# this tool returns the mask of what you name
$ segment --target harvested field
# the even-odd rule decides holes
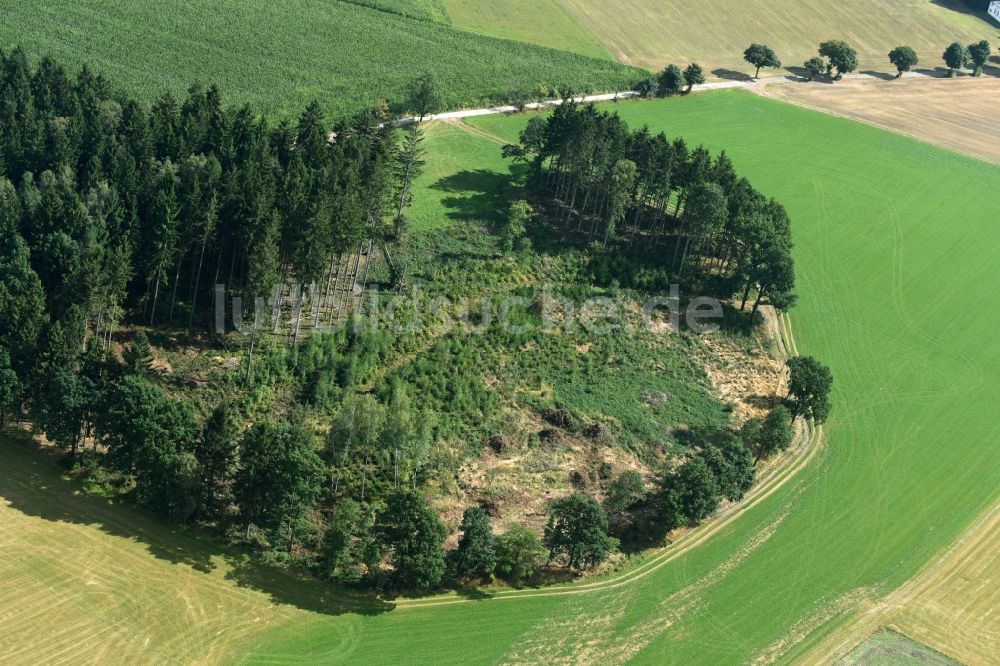
[[[809,653],[805,660],[812,663],[832,661],[849,650],[844,663],[872,663],[851,660],[871,639],[854,649],[850,647],[879,625],[888,625],[939,652],[971,666],[994,663],[1000,644],[1000,589],[1000,504],[997,504],[960,537],[958,541],[909,582],[880,601],[868,605]],[[946,661],[929,661],[926,663],[955,663]]]
[[[978,78],[968,77],[930,79],[921,75],[912,75],[896,80],[862,79],[846,79],[835,84],[815,84],[785,83],[749,88],[755,92],[768,97],[868,123],[988,161],[1000,164],[1000,126],[996,122],[996,103],[1000,98],[1000,75],[1000,70],[987,70],[988,74]]]

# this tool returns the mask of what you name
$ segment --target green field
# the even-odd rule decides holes
[[[940,56],[946,45],[957,39],[965,43],[985,38],[997,41],[997,25],[987,23],[985,12],[971,13],[957,0],[930,2],[923,0],[847,0],[833,4],[819,0],[793,0],[784,2],[713,0],[550,0],[534,3],[532,11],[512,12],[498,23],[493,0],[446,0],[457,25],[489,34],[590,53],[596,43],[624,62],[658,70],[670,62],[686,63],[695,60],[710,70],[748,70],[740,55],[750,42],[771,44],[786,65],[799,66],[814,53],[820,40],[845,38],[858,49],[862,68],[891,69],[885,54],[900,43],[912,45],[923,58],[922,66],[943,66]],[[553,42],[552,34],[558,34],[560,41]]]
[[[214,3],[140,0],[80,0],[39,2],[2,2],[4,19],[0,24],[0,49],[9,50],[21,44],[34,59],[50,54],[66,63],[86,63],[132,93],[151,99],[167,89],[181,96],[193,82],[218,83],[232,103],[250,102],[257,111],[282,115],[298,114],[312,99],[319,99],[329,112],[356,111],[382,97],[401,102],[408,82],[427,69],[441,81],[443,102],[449,107],[482,105],[518,86],[570,84],[599,90],[624,89],[643,74],[605,58],[596,59],[519,42],[489,38],[435,23],[334,0],[287,0],[281,3],[229,0]],[[435,3],[372,1],[367,3],[414,9],[440,7]]]
[[[147,659],[170,662],[196,653],[211,661],[241,655],[248,663],[406,663],[589,662],[614,663],[630,657],[639,663],[740,663],[759,657],[792,658],[826,633],[857,600],[879,597],[909,578],[999,495],[1000,457],[995,406],[1000,400],[1000,348],[991,342],[997,325],[994,276],[1000,247],[998,168],[875,128],[730,90],[658,102],[622,103],[614,107],[634,126],[645,124],[731,154],[737,170],[786,205],[794,223],[800,301],[792,316],[800,351],[830,363],[837,382],[825,451],[806,470],[707,543],[634,583],[580,594],[527,596],[379,612],[310,603],[307,597],[276,594],[264,585],[233,588],[222,567],[202,575],[185,560],[193,542],[132,518],[128,526],[90,546],[104,564],[82,578],[77,557],[61,557],[57,541],[43,549],[47,569],[32,573],[33,543],[71,525],[103,537],[121,509],[102,508],[93,518],[60,518],[49,495],[27,489],[48,486],[66,501],[66,488],[42,474],[26,488],[13,482],[26,474],[5,459],[0,508],[6,530],[0,546],[27,561],[0,569],[3,581],[13,580],[27,591],[0,599],[0,619],[13,617],[26,603],[58,609],[45,632],[0,622],[0,646],[26,640],[41,655],[70,619],[78,620],[77,642],[61,639],[58,655],[67,661],[84,659],[106,636],[87,641],[81,628],[114,626],[116,640]],[[484,182],[504,182],[507,167],[488,156],[500,146],[480,136],[461,137],[433,128],[427,161],[455,159],[455,150],[474,157],[483,175],[465,186],[471,197]],[[515,137],[524,116],[478,118],[474,125],[493,134]],[[252,616],[260,620],[221,630],[210,607],[221,617]],[[434,196],[424,200],[425,228],[432,224]],[[132,553],[125,566],[116,565],[115,550]],[[122,588],[126,602],[110,593]]]
[[[904,581],[998,496],[1000,452],[992,445],[1000,431],[992,415],[1000,390],[993,378],[1000,369],[1000,349],[986,344],[998,322],[990,303],[999,232],[993,222],[1000,198],[995,189],[998,168],[877,129],[735,92],[721,92],[665,102],[621,104],[617,109],[634,125],[646,124],[728,152],[756,186],[787,204],[796,233],[801,301],[793,316],[801,350],[829,361],[838,381],[826,452],[801,478],[754,509],[737,527],[636,585],[591,594],[476,603],[399,611],[368,619],[351,629],[362,648],[341,657],[354,663],[402,661],[413,655],[445,662],[628,656],[632,648],[639,663],[738,662],[771,649],[801,648],[825,631],[854,600],[880,595]],[[290,626],[265,637],[251,656],[291,660],[302,644],[321,651],[324,637],[338,635],[337,618],[308,627]],[[513,138],[523,117],[490,117],[474,121],[477,127]],[[391,635],[407,639],[381,642],[373,637]]]
[[[349,3],[373,8],[382,11],[412,18],[429,21],[446,25],[450,25],[451,21],[449,14],[442,0],[343,0]]]
[[[600,58],[612,58],[610,51],[578,21],[576,17],[558,0],[505,0],[501,2],[486,0],[444,0],[453,25],[482,34],[532,43]]]

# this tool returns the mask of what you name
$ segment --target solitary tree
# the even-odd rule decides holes
[[[434,75],[429,72],[425,72],[410,83],[408,91],[408,109],[418,116],[418,121],[422,122],[426,115],[435,113],[441,106],[440,96]]]
[[[683,75],[688,87],[686,92],[690,93],[694,85],[699,85],[705,83],[705,77],[702,67],[696,63],[692,63],[684,70]]]
[[[492,578],[496,565],[496,540],[485,510],[478,504],[465,509],[461,526],[462,534],[456,552],[456,568],[459,576],[481,578]]]
[[[822,74],[823,74],[826,68],[826,64],[822,58],[815,56],[804,62],[804,68],[808,74],[808,80],[811,81]]]
[[[991,54],[991,48],[990,44],[987,40],[983,40],[977,43],[971,44],[967,48],[969,59],[975,68],[973,75],[978,76],[982,75],[983,67],[988,61]]]
[[[833,70],[836,69],[836,74],[833,80],[839,80],[846,74],[854,71],[858,67],[857,51],[843,40],[830,40],[822,43],[819,48],[819,55],[829,59],[826,66],[828,74],[832,74]]]
[[[811,356],[800,356],[788,360],[788,366],[790,371],[789,390],[789,403],[791,414],[813,419],[819,423],[825,422],[830,410],[829,396],[833,380],[829,368]]]
[[[949,76],[953,77],[957,75],[957,71],[966,65],[970,58],[969,50],[960,43],[956,42],[948,46],[942,56],[949,69]]]
[[[761,68],[766,67],[777,68],[781,67],[781,61],[769,46],[757,44],[751,44],[744,52],[744,60],[756,67],[755,78],[759,78],[759,72]]]
[[[550,550],[549,560],[565,555],[571,568],[580,569],[595,566],[604,560],[617,546],[617,541],[607,535],[607,517],[600,505],[594,500],[580,493],[575,493],[567,497],[553,502],[549,520],[544,531],[544,543]]]
[[[903,73],[909,71],[918,64],[919,59],[914,49],[908,46],[898,46],[888,53],[888,57],[890,61],[897,69],[897,78],[901,77]]]
[[[678,93],[685,84],[684,74],[677,65],[670,64],[662,71],[658,77],[657,96],[661,97],[670,96]]]

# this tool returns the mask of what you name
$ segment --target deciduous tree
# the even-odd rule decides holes
[[[629,509],[644,500],[646,489],[642,476],[634,470],[626,470],[612,481],[605,496],[604,506],[611,521],[617,525],[623,523]]]
[[[970,55],[968,49],[960,43],[956,42],[949,45],[942,55],[943,59],[949,68],[949,76],[952,77],[956,76],[959,69],[963,68],[970,59]]]
[[[752,448],[756,456],[755,462],[784,450],[791,444],[794,434],[792,415],[784,405],[778,405],[761,421],[756,421],[756,428],[745,429],[746,435],[744,439],[747,445]]]
[[[789,407],[793,415],[812,419],[819,423],[825,422],[830,410],[829,395],[832,386],[833,378],[829,368],[811,356],[801,356],[789,359],[788,366],[790,371],[789,388]]]
[[[487,514],[480,505],[474,505],[465,510],[460,528],[462,533],[455,554],[456,570],[459,576],[470,578],[492,578],[497,563],[496,542]]]
[[[808,75],[807,79],[811,81],[824,73],[826,69],[826,63],[821,57],[813,57],[805,62],[803,66]]]
[[[912,67],[916,66],[919,62],[918,56],[913,48],[908,46],[898,46],[889,52],[888,56],[889,60],[897,69],[897,78],[901,77],[904,72],[910,71]]]
[[[508,252],[513,249],[515,241],[522,237],[525,233],[530,222],[534,216],[534,211],[528,202],[523,200],[516,200],[510,204],[501,234],[505,248]]]
[[[982,40],[967,47],[968,58],[974,66],[974,76],[979,76],[982,74],[984,65],[988,62],[991,54],[991,44],[986,40]]]
[[[762,67],[781,68],[781,62],[774,51],[766,45],[752,44],[744,51],[744,60],[754,66],[756,69],[754,78],[759,78],[759,72]]]
[[[274,538],[286,538],[291,548],[295,527],[318,500],[325,472],[322,462],[316,454],[311,434],[303,428],[289,423],[265,420],[257,423],[244,434],[240,444],[240,464],[235,480],[235,495],[241,518],[249,533],[251,524],[264,528]]]
[[[827,69],[827,73],[831,74],[834,69],[837,71],[834,80],[842,79],[843,75],[852,72],[857,69],[858,63],[857,52],[848,44],[842,40],[831,40],[821,43],[819,49],[819,55],[828,58]]]
[[[662,97],[674,95],[680,91],[686,83],[681,69],[676,65],[670,64],[661,72],[658,78],[657,91],[657,96]]]
[[[497,570],[499,574],[515,583],[529,580],[541,565],[546,552],[544,546],[536,533],[525,525],[513,524],[497,540]]]
[[[695,524],[712,514],[718,508],[720,492],[718,482],[703,457],[695,455],[682,464],[679,469],[664,476],[661,487],[666,522],[668,529],[685,524]]]
[[[549,560],[564,556],[570,568],[581,569],[592,567],[603,562],[617,546],[617,541],[607,535],[608,524],[606,514],[596,501],[580,493],[575,493],[567,497],[553,502],[550,512],[550,517],[544,531],[544,543],[549,549]]]
[[[699,85],[705,82],[705,76],[702,67],[696,63],[690,63],[685,69],[683,73],[683,77],[688,87],[686,92],[690,93],[694,85]]]
[[[425,72],[412,81],[408,88],[407,104],[409,110],[418,116],[418,121],[422,122],[427,115],[435,113],[441,106],[440,96],[434,75],[430,72]]]
[[[433,588],[439,584],[445,572],[445,555],[443,546],[446,530],[435,512],[420,495],[406,490],[390,494],[384,508],[377,515],[374,528],[376,539],[382,553],[388,556],[393,567],[393,580],[400,588]]]

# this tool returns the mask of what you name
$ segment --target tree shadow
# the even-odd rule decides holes
[[[972,5],[966,0],[931,0],[931,4],[956,12],[986,18],[987,14],[979,8]]]
[[[328,615],[354,614],[378,614],[392,609],[393,605],[370,596],[353,593],[330,584],[309,580],[257,562],[248,554],[196,534],[193,530],[170,524],[136,507],[86,492],[79,481],[68,478],[58,469],[59,461],[39,450],[26,434],[12,436],[8,431],[0,441],[0,497],[14,509],[25,515],[53,522],[81,525],[99,529],[106,534],[142,544],[152,556],[175,565],[186,565],[199,572],[210,573],[221,565],[230,569],[225,577],[239,585],[268,595],[273,601]]]
[[[938,66],[930,68],[917,68],[912,71],[922,75],[940,78],[946,78],[949,76],[949,72],[948,68]]]
[[[883,80],[888,81],[896,80],[897,78],[895,74],[894,74],[872,70],[866,70],[862,71],[859,71],[859,73]]]
[[[511,164],[508,169],[508,174],[488,169],[464,170],[445,176],[431,185],[431,189],[451,194],[441,199],[442,205],[448,209],[447,216],[452,219],[461,221],[480,220],[494,227],[503,220],[510,202],[510,191],[523,180],[528,168],[525,164]]]
[[[393,609],[395,604],[358,592],[350,591],[329,583],[298,577],[280,570],[255,563],[250,556],[244,554],[238,558],[229,558],[230,568],[225,577],[241,587],[249,588],[267,595],[275,602],[326,615],[337,615],[348,613],[363,615],[376,615]]]
[[[741,71],[722,68],[718,68],[711,71],[713,75],[719,78],[727,80],[745,82],[749,82],[754,80],[753,76]]]
[[[821,75],[810,79],[810,74],[804,67],[798,66],[788,66],[784,68],[792,75],[785,77],[788,81],[802,82],[806,82],[826,84],[833,84],[832,78],[824,75]]]

